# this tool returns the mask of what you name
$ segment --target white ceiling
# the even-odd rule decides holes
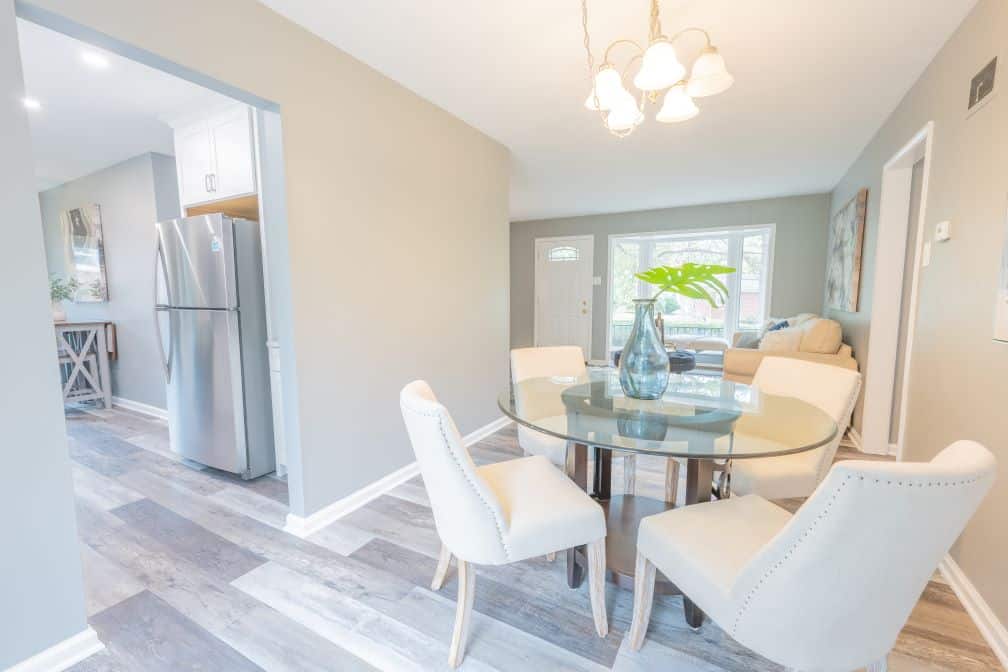
[[[515,220],[585,213],[608,212],[825,191],[832,188],[977,0],[668,0],[661,3],[665,33],[693,25],[708,28],[737,79],[734,88],[719,96],[699,100],[701,116],[679,125],[658,124],[651,118],[628,139],[614,139],[582,105],[589,88],[578,0],[509,0],[505,2],[461,2],[457,0],[385,0],[381,2],[296,0],[263,0],[264,3],[506,145],[513,153],[511,216]],[[589,0],[591,36],[597,60],[604,45],[620,36],[646,40],[649,0]],[[691,61],[699,44],[682,47],[679,58]]]
[[[28,111],[34,153],[37,188],[41,191],[91,173],[137,155],[152,151],[173,155],[172,129],[162,120],[178,118],[188,111],[219,106],[226,98],[196,85],[116,55],[102,52],[74,39],[23,20],[18,20],[18,31],[27,95],[40,101],[42,109]],[[86,51],[101,53],[110,62],[106,69],[96,69],[84,64],[81,54]]]

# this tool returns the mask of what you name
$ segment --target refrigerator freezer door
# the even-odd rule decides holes
[[[231,219],[219,214],[212,214],[167,221],[156,224],[158,241],[164,261],[165,293],[172,307],[193,308],[232,309],[238,306],[235,278],[234,247]]]
[[[235,311],[170,309],[170,331],[174,344],[171,363],[171,382],[168,388],[168,406],[172,449],[185,458],[232,473],[244,474],[248,468],[241,372],[239,332],[239,314]]]

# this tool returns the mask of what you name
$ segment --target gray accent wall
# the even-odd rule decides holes
[[[43,242],[26,114],[20,102],[24,89],[12,0],[0,0],[0,127],[3,131],[3,148],[0,152],[0,210],[3,214],[4,260],[0,267],[0,304],[3,308],[3,326],[0,330],[0,352],[5,353],[0,391],[0,449],[4,463],[0,473],[0,615],[0,669],[5,669],[81,632],[87,627],[75,518],[71,474],[48,295]]]
[[[820,312],[824,290],[829,194],[818,194],[750,201],[565,218],[512,222],[511,227],[511,296],[510,337],[511,347],[533,346],[534,320],[534,247],[536,238],[590,234],[594,236],[594,275],[602,278],[602,284],[593,288],[592,359],[605,360],[608,275],[608,239],[609,235],[776,224],[774,267],[771,289],[771,315],[788,316],[803,312]]]
[[[450,410],[464,435],[500,418],[495,399],[507,377],[508,206],[510,155],[505,147],[315,35],[251,0],[217,0],[209,12],[203,0],[106,0],[99,3],[76,0],[32,0],[18,3],[19,11],[112,50],[192,78],[197,72],[202,85],[227,84],[227,94],[253,104],[269,101],[281,113],[287,192],[288,236],[300,454],[289,456],[291,514],[306,517],[414,461],[400,413],[398,395],[403,385],[417,378],[427,379]],[[223,37],[234,34],[240,25],[240,45]]]
[[[906,460],[928,460],[955,440],[967,438],[985,443],[996,455],[1004,472],[1008,459],[1005,409],[1008,374],[1008,345],[992,341],[994,308],[1005,235],[1008,198],[1008,99],[1004,94],[1005,80],[986,106],[967,118],[967,104],[971,78],[995,56],[999,57],[998,79],[1004,80],[1008,40],[1008,4],[1002,0],[980,0],[873,138],[833,192],[833,208],[839,207],[862,187],[870,188],[860,314],[837,314],[850,338],[865,344],[871,314],[874,267],[889,261],[876,259],[875,246],[879,223],[879,198],[883,165],[930,121],[934,122],[933,156],[925,205],[925,237],[933,240],[935,224],[945,220],[952,221],[952,240],[933,244],[930,266],[921,269],[917,315],[912,351],[904,454]],[[952,556],[1000,620],[1008,624],[1008,581],[1004,580],[1008,559],[1008,536],[1004,513],[1008,510],[1008,482],[1003,473],[952,551]],[[866,376],[893,374],[867,371]]]
[[[111,365],[113,394],[117,397],[164,409],[166,405],[166,389],[152,324],[154,222],[181,216],[174,158],[160,154],[147,153],[46,191],[39,193],[49,272],[66,276],[60,214],[67,209],[97,203],[101,209],[109,295],[109,301],[102,303],[65,303],[69,321],[110,321],[116,324],[118,358]]]

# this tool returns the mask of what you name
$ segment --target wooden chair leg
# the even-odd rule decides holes
[[[880,659],[866,666],[866,672],[887,672],[887,656],[885,656]]]
[[[457,563],[458,569],[458,588],[456,618],[449,654],[449,666],[456,669],[463,661],[469,631],[474,597],[475,581],[475,570],[468,562],[458,559]]]
[[[656,568],[645,556],[638,552],[636,558],[634,589],[634,598],[632,622],[630,632],[630,645],[632,650],[639,651],[643,644],[648,627],[652,610]]]
[[[690,628],[696,631],[702,627],[705,617],[704,612],[691,600],[685,596],[683,598],[684,616],[686,621]]]
[[[438,564],[431,585],[431,590],[435,591],[439,591],[442,587],[451,563],[452,555],[448,548],[442,543]]]
[[[626,454],[623,459],[624,481],[624,489],[623,491],[625,495],[635,495],[636,467],[637,456],[634,454]]]
[[[601,637],[607,637],[608,631],[605,590],[606,560],[605,537],[587,546],[589,588],[592,611],[597,633]]]
[[[680,464],[675,458],[667,458],[666,463],[665,488],[665,501],[673,505],[676,503],[679,480],[679,473]]]

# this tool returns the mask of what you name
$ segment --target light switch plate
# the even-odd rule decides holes
[[[949,240],[951,237],[951,222],[946,220],[938,223],[935,228],[935,240],[938,242],[943,242]]]
[[[922,253],[921,268],[929,266],[931,259],[931,241],[925,241],[923,245]]]
[[[602,282],[602,280],[601,276],[594,276],[593,279],[593,285],[596,286],[601,286]]]

